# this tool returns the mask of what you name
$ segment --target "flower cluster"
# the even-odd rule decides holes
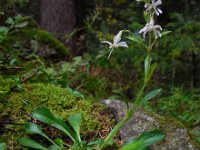
[[[156,40],[159,36],[160,37],[163,35],[160,32],[162,29],[160,25],[156,25],[154,24],[154,20],[153,15],[154,13],[159,16],[159,14],[162,14],[162,10],[161,10],[157,7],[162,4],[162,1],[160,0],[154,1],[156,0],[151,0],[151,4],[147,3],[146,3],[144,7],[146,8],[146,10],[150,15],[150,20],[145,26],[145,27],[140,30],[139,33],[143,33],[143,37],[145,38],[145,37],[147,33],[147,32],[151,32],[153,31],[155,38]]]
[[[147,32],[149,32],[153,31],[155,36],[155,39],[157,39],[157,38],[162,36],[160,32],[158,31],[163,29],[161,27],[160,25],[154,25],[154,21],[152,18],[149,23],[146,24],[144,28],[139,31],[139,33],[143,33],[143,37],[145,38]]]
[[[155,1],[156,0],[151,0],[152,3],[151,4],[147,4],[146,2],[145,7],[147,12],[151,12],[153,10],[158,17],[160,13],[161,14],[162,14],[162,10],[161,10],[158,8],[156,7],[162,4],[162,1],[161,0]]]
[[[155,39],[157,39],[162,36],[161,32],[159,32],[163,30],[162,29],[160,25],[155,25],[154,20],[154,15],[155,13],[158,17],[161,13],[162,15],[162,10],[157,7],[162,4],[162,1],[160,0],[151,0],[151,3],[146,3],[144,7],[146,8],[146,12],[148,13],[150,17],[149,22],[148,21],[144,28],[142,28],[139,32],[139,34],[143,33],[143,37],[145,38],[147,33],[151,32],[155,33],[154,34]],[[115,48],[124,47],[128,47],[127,43],[121,40],[122,33],[124,30],[120,31],[119,32],[114,38],[112,43],[108,41],[103,41],[100,43],[104,43],[109,45],[109,47],[111,50],[108,57],[108,60],[111,55],[113,51]]]

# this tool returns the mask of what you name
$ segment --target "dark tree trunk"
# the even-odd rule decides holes
[[[66,35],[69,34],[76,28],[77,22],[77,12],[76,14],[77,2],[75,5],[75,0],[41,0],[41,19],[40,23],[42,28],[49,32],[50,32],[56,37],[62,40],[66,45],[70,47],[71,51],[75,51],[76,47],[76,38],[68,39],[62,38]]]

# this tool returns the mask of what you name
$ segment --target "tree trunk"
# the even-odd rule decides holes
[[[71,39],[72,38],[68,39],[64,38],[64,36],[69,34],[75,29],[77,21],[76,14],[76,8],[74,0],[41,0],[41,19],[40,23],[42,28],[51,33],[56,37],[62,40],[71,50],[75,50],[76,41],[75,38]]]

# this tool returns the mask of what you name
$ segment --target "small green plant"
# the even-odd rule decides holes
[[[103,140],[97,140],[89,142],[81,140],[80,130],[82,119],[81,115],[77,113],[70,115],[68,119],[68,123],[66,123],[62,120],[55,117],[48,109],[44,108],[37,108],[32,114],[33,119],[37,120],[57,129],[61,131],[69,138],[70,138],[73,143],[71,144],[64,142],[64,140],[60,138],[57,138],[53,140],[49,137],[45,133],[40,126],[35,123],[32,122],[25,125],[25,132],[28,134],[33,134],[38,135],[42,137],[51,143],[52,144],[48,146],[45,144],[41,144],[37,142],[36,141],[26,137],[22,137],[18,140],[19,144],[20,144],[25,147],[30,148],[42,150],[62,150],[66,149],[75,150],[94,150],[96,149],[98,145],[102,144]],[[133,140],[126,144],[121,148],[118,150],[136,150],[139,146],[142,150],[144,149],[148,146],[152,144],[161,140],[164,136],[164,134],[160,131],[148,131],[150,132],[145,132],[143,133],[137,138]]]
[[[61,120],[56,118],[48,109],[44,108],[38,108],[33,112],[32,117],[46,124],[58,129],[63,132],[74,142],[73,146],[66,143],[66,145],[63,140],[59,138],[60,139],[55,139],[55,141],[49,138],[45,133],[40,126],[34,123],[30,123],[26,124],[25,129],[26,133],[31,134],[37,134],[41,136],[51,143],[52,145],[48,147],[43,146],[45,145],[40,144],[33,140],[29,138],[23,137],[18,140],[19,143],[23,146],[30,148],[43,150],[58,149],[66,149],[66,147],[70,147],[68,148],[75,147],[77,143],[79,145],[82,147],[81,143],[80,132],[80,127],[82,120],[82,118],[80,114],[74,114],[70,116],[69,115],[68,122],[70,124],[67,124]]]
[[[48,148],[44,146],[29,138],[21,137],[18,141],[20,144],[26,147],[37,149],[47,150],[50,149],[66,149],[66,147],[71,148],[79,147],[83,147],[83,142],[81,141],[80,132],[80,128],[82,120],[82,118],[80,114],[74,114],[70,116],[69,116],[68,120],[68,124],[67,124],[61,120],[56,118],[48,109],[44,108],[38,108],[33,112],[32,117],[46,124],[58,129],[66,134],[73,142],[72,146],[66,143],[61,139],[57,139],[54,141],[51,139],[45,134],[40,126],[34,123],[28,123],[25,127],[25,129],[26,133],[33,134],[37,134],[48,140],[52,145]]]

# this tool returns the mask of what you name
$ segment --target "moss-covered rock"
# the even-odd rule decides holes
[[[16,146],[16,140],[24,134],[24,123],[32,120],[30,115],[33,111],[35,109],[39,107],[45,107],[49,109],[56,116],[65,120],[67,120],[68,116],[73,113],[78,112],[82,114],[83,120],[81,128],[82,135],[86,135],[88,133],[94,132],[98,132],[101,126],[101,122],[99,121],[97,116],[100,116],[99,112],[103,109],[103,105],[92,103],[91,100],[84,100],[78,99],[71,94],[70,94],[64,89],[60,87],[50,84],[28,84],[24,86],[24,91],[17,93],[12,93],[5,99],[0,99],[1,108],[4,107],[0,111],[0,121],[2,122],[0,130],[0,142],[2,141],[6,142],[9,146],[13,145]],[[104,119],[105,122],[109,121],[109,119]]]
[[[31,29],[26,29],[20,30],[21,36],[27,39],[32,40],[36,40],[40,43],[41,43],[45,44],[49,46],[49,48],[52,48],[58,52],[58,54],[64,55],[65,56],[69,56],[70,54],[69,48],[66,47],[62,42],[55,38],[52,34],[40,29],[36,29],[35,28]]]

